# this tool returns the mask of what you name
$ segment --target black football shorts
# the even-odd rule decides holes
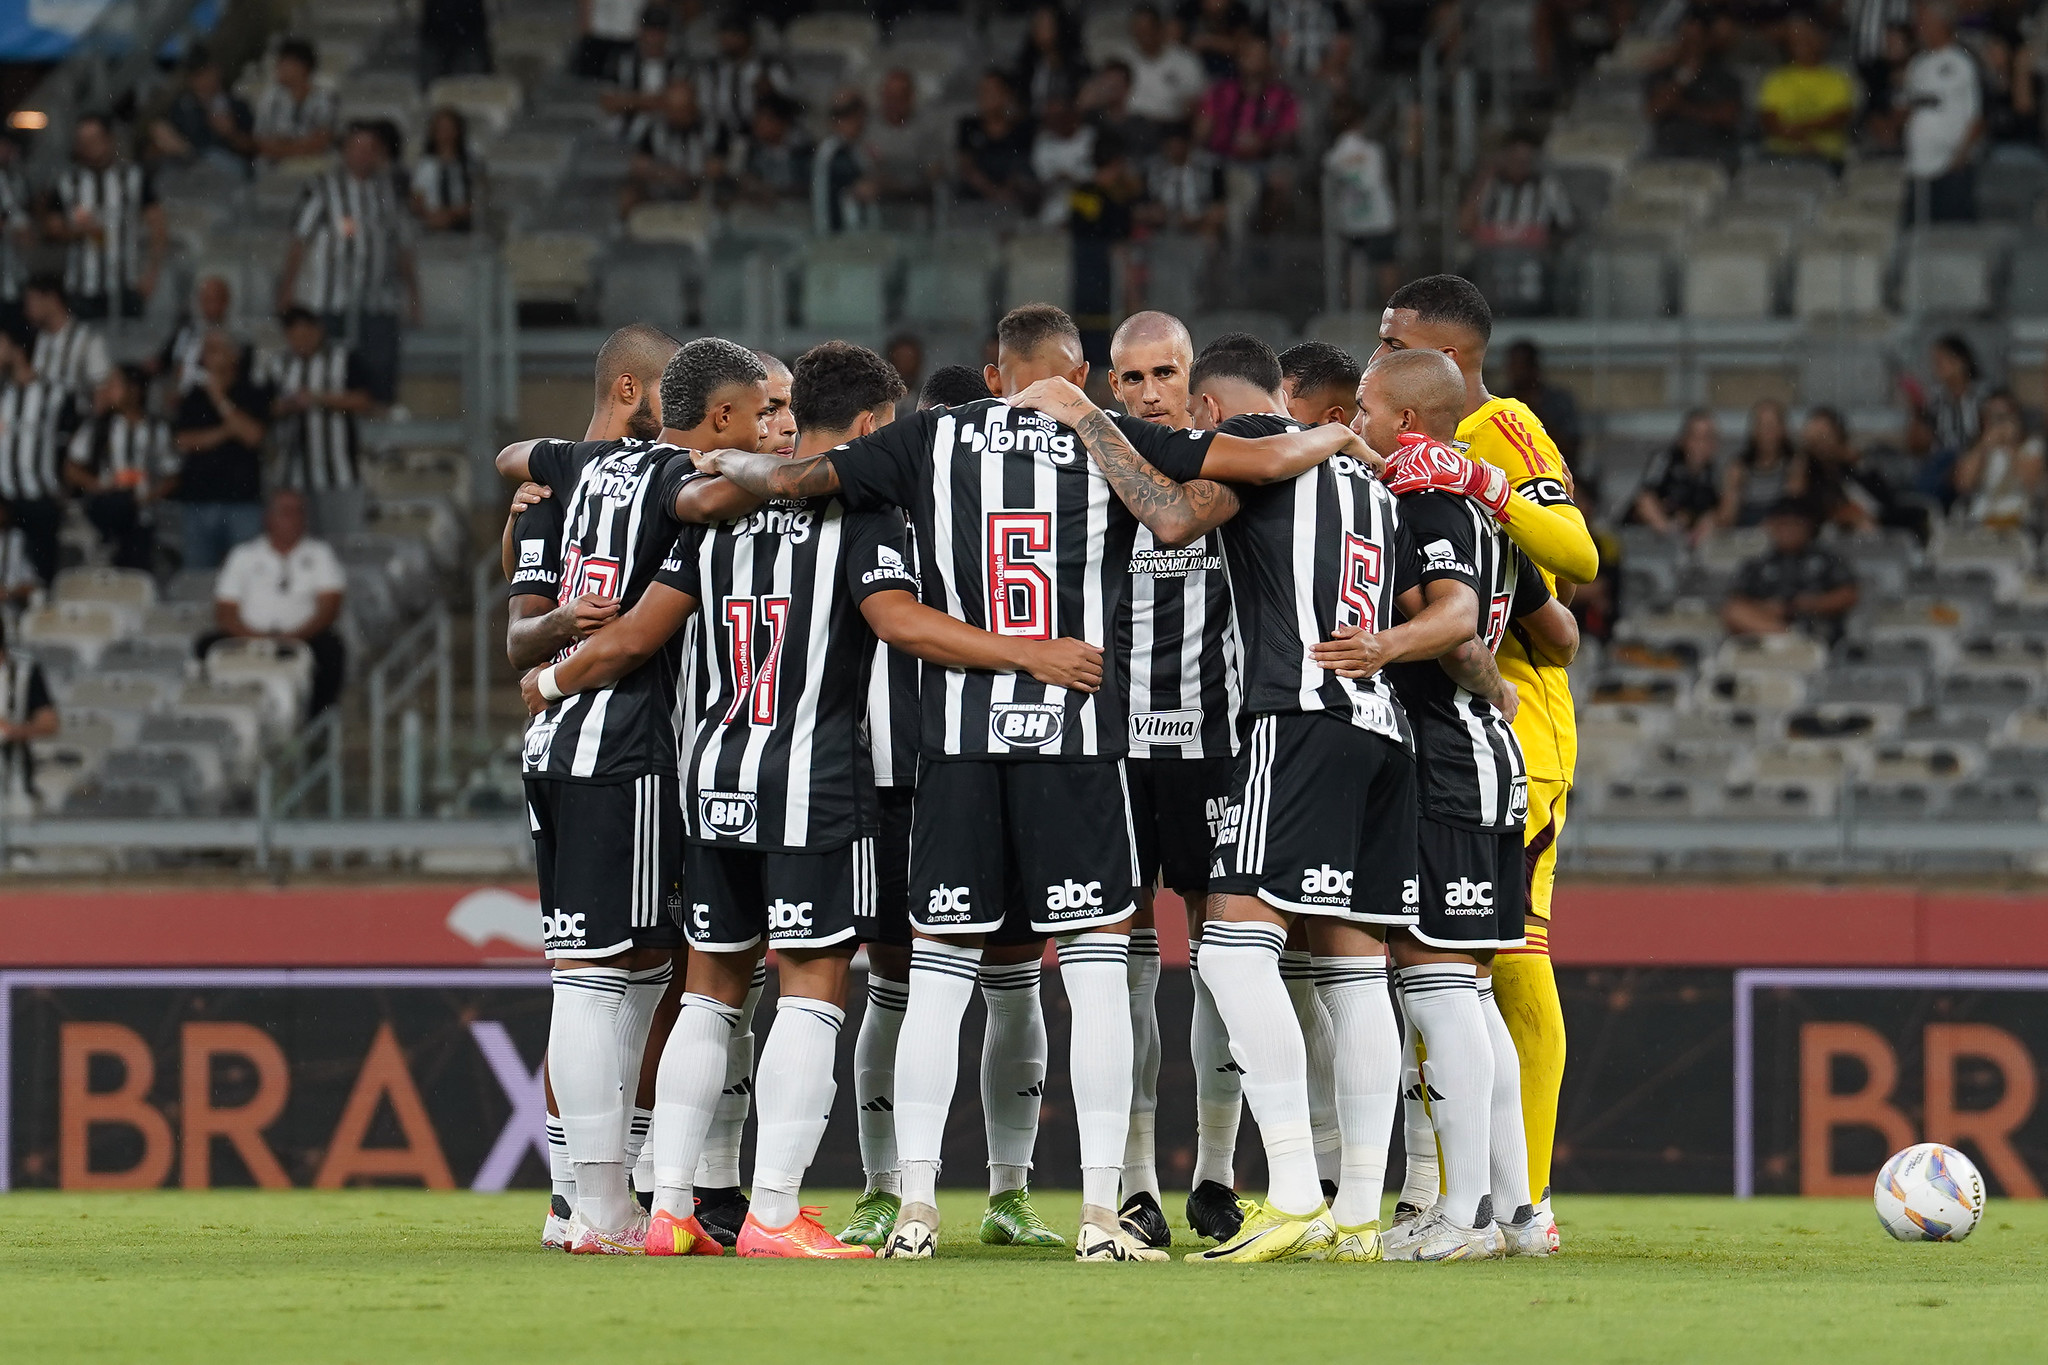
[[[1187,896],[1200,897],[1207,894],[1212,852],[1228,801],[1235,760],[1228,757],[1209,758],[1128,758],[1126,763],[1139,865],[1139,886],[1150,888],[1156,883]]]
[[[1523,946],[1527,891],[1521,831],[1477,830],[1423,816],[1419,818],[1419,918],[1412,931],[1416,939],[1429,946],[1452,951],[1497,949]]]
[[[878,827],[875,846],[877,892],[874,917],[857,922],[861,942],[908,948],[911,943],[908,907],[914,788],[893,786],[876,788]]]
[[[684,930],[692,950],[726,953],[750,950],[766,939],[769,947],[790,950],[819,949],[845,943],[851,949],[861,924],[874,922],[877,892],[875,839],[867,835],[837,849],[823,852],[771,852],[733,846],[689,843],[685,851],[685,883],[688,891]]]
[[[549,958],[604,959],[635,949],[671,949],[681,944],[682,874],[682,825],[677,780],[673,774],[650,774],[618,782],[590,783],[528,776],[524,783],[534,840],[542,909],[543,950]]]

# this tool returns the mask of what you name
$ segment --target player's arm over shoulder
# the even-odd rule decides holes
[[[1556,446],[1534,417],[1505,407],[1495,412],[1472,434],[1468,454],[1504,469],[1512,491],[1502,529],[1539,566],[1572,583],[1590,582],[1598,574],[1599,554],[1583,515],[1573,501],[1571,476]]]

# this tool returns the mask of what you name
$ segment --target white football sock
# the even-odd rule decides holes
[[[1420,1071],[1431,1096],[1431,1108],[1444,1166],[1443,1212],[1457,1225],[1483,1228],[1490,1219],[1490,1138],[1495,1056],[1477,993],[1477,965],[1470,963],[1431,963],[1404,968],[1401,985],[1404,1004],[1424,1042],[1426,1058]]]
[[[639,1088],[644,1056],[654,1015],[661,1000],[673,981],[675,973],[673,962],[663,962],[652,968],[628,973],[626,990],[617,1019],[620,1073],[627,1119],[625,1161],[630,1171],[644,1143],[646,1126],[641,1123],[636,1141],[633,1121],[635,1114],[648,1115],[652,1111],[638,1108]]]
[[[755,965],[749,990],[744,1000],[731,1042],[718,1105],[706,1140],[694,1184],[707,1189],[737,1188],[741,1185],[740,1156],[743,1134],[752,1100],[756,1038],[751,1026],[766,983],[766,961]]]
[[[882,977],[870,971],[867,982],[867,1002],[855,1043],[854,1065],[859,1141],[867,1190],[900,1193],[893,1096],[896,1052],[908,996],[908,984]]]
[[[1121,1181],[1123,1198],[1145,1191],[1158,1200],[1162,1193],[1156,1166],[1155,1127],[1162,1048],[1156,1001],[1161,969],[1157,929],[1143,928],[1130,932],[1127,983],[1133,1042],[1132,1100]]]
[[[1336,1183],[1341,1159],[1341,1142],[1334,1097],[1331,1023],[1315,989],[1313,961],[1309,951],[1282,951],[1280,969],[1304,1039],[1311,1129],[1319,1180]]]
[[[1401,1009],[1403,1028],[1401,1040],[1401,1112],[1405,1153],[1404,1182],[1397,1202],[1424,1209],[1434,1206],[1442,1191],[1438,1140],[1424,1091],[1420,1062],[1420,1036],[1404,1000]],[[1395,998],[1401,1000],[1402,970],[1395,970],[1389,975]]]
[[[1362,957],[1323,957],[1315,960],[1317,988],[1332,1021],[1335,1101],[1343,1143],[1338,1195],[1332,1213],[1340,1226],[1355,1227],[1379,1218],[1400,1076],[1400,1034],[1388,993],[1386,959]]]
[[[1230,1052],[1228,1035],[1200,967],[1202,939],[1198,936],[1191,942],[1191,974],[1195,998],[1190,1034],[1191,1057],[1194,1070],[1197,1113],[1197,1153],[1190,1188],[1211,1181],[1234,1189],[1234,1155],[1242,1109],[1240,1071]]]
[[[551,1076],[578,1191],[576,1204],[586,1223],[604,1232],[626,1228],[636,1210],[627,1187],[624,1161],[625,1122],[616,1033],[617,1018],[626,990],[626,971],[614,968],[555,969],[549,1043]]]
[[[1057,939],[1057,955],[1071,1013],[1070,1078],[1079,1133],[1083,1204],[1115,1209],[1129,1127],[1132,1096],[1132,1055],[1127,938],[1118,933],[1084,932]]]
[[[1242,1091],[1258,1123],[1268,1158],[1270,1204],[1279,1211],[1301,1216],[1323,1205],[1316,1169],[1308,1109],[1305,1046],[1278,964],[1287,933],[1278,926],[1259,922],[1211,921],[1205,928],[1201,967],[1229,1035],[1232,1055],[1242,1071]]]
[[[651,1140],[656,1174],[655,1210],[684,1218],[694,1216],[694,1177],[719,1099],[730,1041],[738,1021],[739,1011],[708,996],[686,993],[662,1056],[657,1076],[657,1096]]]
[[[1042,1002],[1040,960],[1033,961],[1003,965],[980,964],[977,974],[986,1011],[980,1082],[988,1151],[989,1184],[991,1196],[1028,1185],[1039,1122],[1048,1050]]]
[[[905,1203],[935,1203],[935,1184],[941,1160],[944,1130],[956,1085],[961,1022],[975,988],[980,947],[919,939],[913,944],[910,987],[896,1059],[896,1129]]]
[[[653,1109],[633,1106],[628,1109],[629,1116],[624,1149],[624,1164],[629,1173],[637,1172],[651,1129]]]
[[[1479,981],[1478,994],[1491,1045],[1495,1074],[1491,1092],[1490,1177],[1496,1217],[1505,1222],[1516,1222],[1523,1208],[1532,1206],[1525,1133],[1523,1125],[1519,1055],[1496,1002],[1491,978]]]
[[[573,1207],[577,1192],[573,1168],[569,1159],[567,1143],[558,1117],[551,1115],[546,1120],[546,1133],[548,1142],[551,1195],[565,1198]]]
[[[761,1226],[774,1230],[788,1226],[799,1214],[801,1183],[822,1139],[836,1092],[834,1065],[837,1038],[844,1021],[843,1009],[825,1000],[781,995],[771,1033],[760,1058],[758,1092],[759,1128],[751,1213]]]

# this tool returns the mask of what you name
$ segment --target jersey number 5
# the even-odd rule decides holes
[[[987,531],[990,632],[999,635],[1050,640],[1053,634],[1053,580],[1044,566],[1052,557],[1052,518],[1048,512],[1006,512],[988,514]]]
[[[779,658],[783,645],[790,598],[765,597],[728,599],[725,606],[728,650],[734,688],[733,699],[721,722],[730,725],[751,702],[750,723],[761,726],[774,726],[777,716]],[[756,628],[763,630],[767,638],[756,649]]]
[[[1339,581],[1339,623],[1355,625],[1366,634],[1377,631],[1377,593],[1382,580],[1382,555],[1380,546],[1355,533],[1345,533]]]

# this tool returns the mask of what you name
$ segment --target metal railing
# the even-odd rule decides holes
[[[332,705],[260,763],[256,775],[255,803],[258,826],[258,858],[266,866],[271,860],[278,821],[292,817],[318,789],[325,787],[326,819],[337,820],[344,815],[343,724],[341,707]]]
[[[369,671],[368,813],[372,819],[384,818],[391,780],[390,723],[395,711],[399,721],[396,761],[399,791],[397,813],[409,819],[422,813],[424,802],[423,725],[417,705],[407,705],[431,681],[433,687],[435,792],[443,797],[454,791],[452,628],[447,608],[438,604],[404,633]]]

